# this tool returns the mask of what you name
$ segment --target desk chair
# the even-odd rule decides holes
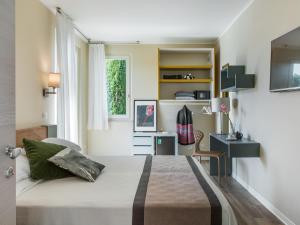
[[[198,130],[196,130],[195,132],[194,130],[195,147],[195,151],[192,156],[197,157],[199,157],[200,160],[199,160],[201,164],[201,157],[212,157],[217,158],[218,162],[218,182],[220,183],[221,180],[220,175],[220,158],[223,157],[224,157],[225,176],[225,178],[227,177],[226,173],[227,169],[226,163],[226,156],[225,152],[211,151],[201,151],[200,148],[200,144],[204,137],[204,133],[202,131]]]

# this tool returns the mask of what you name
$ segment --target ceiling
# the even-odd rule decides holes
[[[48,8],[55,12],[55,7],[61,7],[64,12],[73,18],[75,25],[88,37],[95,41],[118,42],[131,42],[140,41],[144,43],[193,43],[208,42],[217,39],[235,19],[253,0],[153,0],[41,0]]]

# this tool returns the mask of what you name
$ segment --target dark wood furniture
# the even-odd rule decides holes
[[[198,157],[200,158],[199,160],[201,164],[201,157],[205,157],[214,158],[216,159],[218,163],[217,166],[218,174],[218,178],[219,184],[221,180],[220,173],[220,160],[223,156],[224,160],[224,168],[226,171],[226,156],[225,152],[213,151],[201,151],[200,148],[200,144],[203,138],[204,138],[204,134],[202,131],[198,130],[196,130],[195,132],[194,130],[195,146],[195,151],[193,154],[194,157]],[[225,176],[226,178],[226,173]]]
[[[256,87],[255,86],[255,75],[253,74],[245,74],[245,66],[237,65],[231,65],[227,64],[225,65],[224,65],[221,71],[221,78],[220,83],[222,92],[238,92],[236,91],[252,88]]]
[[[232,173],[232,158],[239,158],[256,157],[260,157],[260,144],[254,141],[249,140],[245,139],[230,141],[226,140],[227,136],[227,134],[210,134],[210,149],[214,150],[215,149],[224,153],[227,159],[227,175],[231,175]],[[210,161],[210,175],[214,176],[218,174],[218,160],[213,158]],[[224,162],[221,158],[220,165],[221,171],[221,175],[224,175],[224,171],[225,171],[222,166],[225,164],[225,159]]]

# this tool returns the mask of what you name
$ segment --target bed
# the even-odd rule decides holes
[[[218,188],[206,173],[203,167],[193,157],[179,156],[110,156],[94,157],[90,156],[90,158],[106,166],[102,173],[94,183],[87,182],[76,177],[71,177],[47,181],[36,182],[28,188],[23,190],[17,197],[17,225],[92,225],[96,224],[103,225],[215,225],[233,225],[237,224],[233,211],[226,199]]]

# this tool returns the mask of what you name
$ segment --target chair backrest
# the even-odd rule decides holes
[[[195,130],[194,133],[195,144],[195,148],[196,152],[199,151],[200,151],[200,144],[204,137],[204,133],[203,132],[199,130]]]

